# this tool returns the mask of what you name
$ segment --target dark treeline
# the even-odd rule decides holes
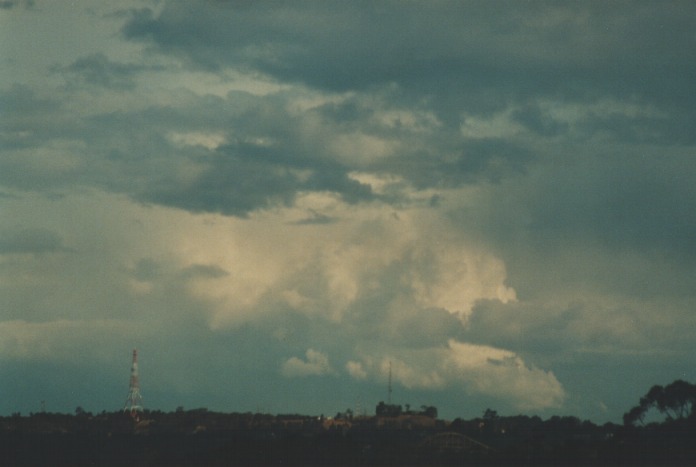
[[[0,417],[0,458],[2,465],[182,466],[187,465],[468,465],[696,465],[696,386],[681,380],[666,386],[654,386],[624,417],[624,423],[599,425],[571,416],[555,416],[544,420],[535,416],[502,416],[490,408],[474,419],[438,420],[435,407],[425,407],[420,411],[403,410],[398,406],[379,404],[376,416],[356,416],[350,411],[327,417],[214,412],[204,409],[186,410],[180,408],[173,412],[142,411],[136,419],[123,412],[89,413],[78,407],[74,414],[38,413]]]

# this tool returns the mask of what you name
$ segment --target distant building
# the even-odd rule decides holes
[[[403,410],[402,406],[397,404],[390,404],[380,401],[376,407],[375,412],[377,417],[398,417],[402,415],[418,416],[422,416],[436,419],[438,415],[437,407],[433,406],[421,406],[422,411]]]
[[[375,413],[379,417],[397,417],[402,414],[403,410],[401,405],[393,404],[387,404],[382,401],[380,401],[376,407]]]

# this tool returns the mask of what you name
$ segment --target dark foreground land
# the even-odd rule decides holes
[[[46,413],[0,418],[0,466],[55,466],[59,465],[142,466],[315,465],[427,465],[696,465],[696,421],[693,417],[641,427],[608,424],[600,426],[572,417],[553,417],[547,420],[527,416],[505,417],[491,416],[469,420],[459,419],[449,422],[421,415],[402,415],[395,417],[351,417],[326,418],[295,415],[225,414],[200,409],[188,411],[142,413],[139,422],[120,412],[93,414],[82,412],[72,415]]]

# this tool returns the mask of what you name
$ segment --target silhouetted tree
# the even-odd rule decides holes
[[[640,425],[644,425],[644,419],[646,410],[641,406],[643,405],[639,405],[632,408],[628,412],[623,415],[623,421],[626,426],[634,425],[638,422]]]
[[[671,419],[679,419],[688,417],[693,414],[696,403],[696,385],[691,384],[682,380],[677,380],[664,388],[664,391],[660,394],[661,398],[657,400],[657,409],[666,414]]]
[[[625,425],[633,425],[637,422],[643,423],[644,418],[648,411],[654,408],[667,417],[667,420],[675,420],[693,416],[696,405],[696,385],[687,382],[682,380],[677,380],[666,386],[656,385],[651,388],[645,396],[641,398],[639,404],[628,411],[623,418]]]
[[[401,405],[391,404],[386,404],[382,401],[380,401],[376,408],[376,415],[384,417],[396,417],[402,414],[403,409]]]
[[[438,409],[434,406],[430,406],[422,405],[421,407],[422,411],[421,413],[426,416],[433,418],[437,418],[438,414]]]

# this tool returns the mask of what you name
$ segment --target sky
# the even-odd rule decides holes
[[[268,1],[7,1],[0,2],[0,327],[0,414],[16,413],[120,410],[128,393],[132,349],[139,349],[140,385],[146,409],[204,408],[228,412],[331,414],[348,409],[369,414],[387,398],[391,366],[391,403],[436,406],[442,418],[474,418],[490,408],[502,415],[571,415],[601,423],[620,419],[652,385],[696,378],[696,5],[691,1]]]

